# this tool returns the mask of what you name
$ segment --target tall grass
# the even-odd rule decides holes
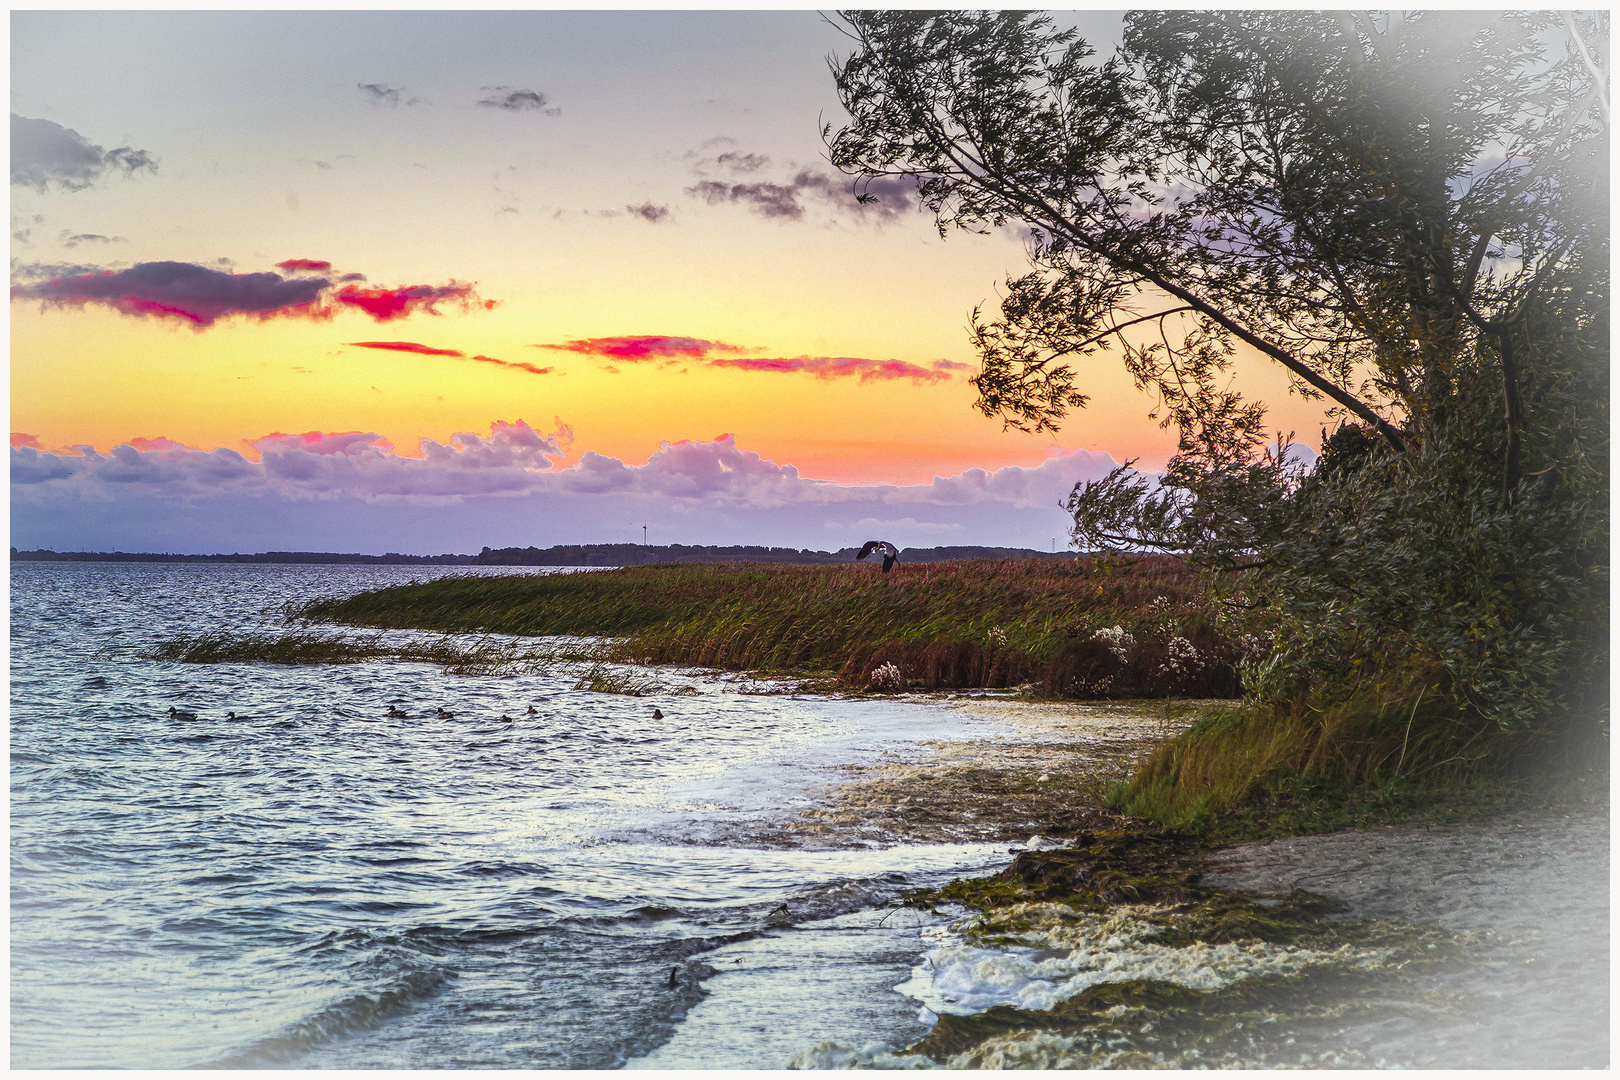
[[[1054,695],[1108,696],[1227,695],[1237,692],[1233,645],[1215,629],[1215,612],[1198,573],[1173,558],[1068,561],[1006,559],[899,565],[887,576],[867,566],[808,566],[752,563],[660,564],[584,574],[447,578],[312,603],[292,613],[297,618],[375,627],[538,635],[598,635],[614,638],[613,659],[765,671],[834,674],[847,685],[867,686],[873,669],[892,662],[910,687],[1004,687],[1034,682]],[[1172,671],[1164,663],[1172,637],[1198,648],[1203,663],[1196,672]],[[1118,626],[1137,642],[1126,661],[1096,643],[1096,632]]]
[[[1441,674],[1413,671],[1337,700],[1302,698],[1283,704],[1252,701],[1206,708],[1191,728],[1149,753],[1129,781],[1112,787],[1107,798],[1113,809],[1172,828],[1213,834],[1224,839],[1293,834],[1396,820],[1424,807],[1499,809],[1522,799],[1527,791],[1590,799],[1606,786],[1607,741],[1599,725],[1562,731],[1508,730],[1440,691]]]

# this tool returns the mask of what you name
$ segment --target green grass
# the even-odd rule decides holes
[[[1436,685],[1406,678],[1332,702],[1302,699],[1285,706],[1247,701],[1206,709],[1190,729],[1148,754],[1128,781],[1113,785],[1105,796],[1111,809],[1167,828],[1185,830],[1224,842],[1365,827],[1417,818],[1440,821],[1471,819],[1514,810],[1606,804],[1608,793],[1608,739],[1601,723],[1520,731],[1504,729],[1438,692]]]
[[[294,618],[372,627],[533,635],[610,636],[613,659],[836,677],[843,685],[865,687],[874,668],[893,662],[910,688],[1003,687],[1034,682],[1053,696],[1074,696],[1092,670],[1114,663],[1092,634],[1119,625],[1140,641],[1128,664],[1111,669],[1109,686],[1088,696],[1223,696],[1236,692],[1232,645],[1215,630],[1215,612],[1203,579],[1176,559],[1144,558],[1069,562],[1006,559],[899,565],[887,576],[868,566],[803,566],[753,563],[663,564],[577,574],[447,578],[313,603],[290,613]],[[1195,642],[1209,661],[1197,685],[1181,685],[1157,676],[1171,634]]]

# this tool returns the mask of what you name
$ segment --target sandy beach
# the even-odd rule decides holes
[[[929,695],[926,699],[943,711],[999,721],[1006,727],[997,737],[962,741],[919,740],[909,752],[890,754],[882,764],[847,767],[810,801],[814,803],[790,821],[758,826],[774,842],[801,845],[940,843],[999,841],[1024,843],[1037,834],[1057,840],[1110,823],[1110,817],[1097,811],[1103,785],[1122,776],[1136,755],[1179,731],[1196,702],[1026,703],[1001,695]]]
[[[1311,1048],[1306,1065],[1441,1068],[1606,1068],[1609,1063],[1609,823],[1606,809],[1585,812],[1510,816],[1456,826],[1415,824],[1235,845],[1210,853],[1202,884],[1262,898],[1303,890],[1343,904],[1333,920],[1368,920],[1445,931],[1457,945],[1455,960],[1413,974],[1399,971],[1374,999],[1314,1013],[1308,1032],[1291,1030],[1285,1042]],[[918,752],[889,763],[852,770],[784,830],[781,840],[811,845],[997,840],[1023,844],[1037,834],[1060,843],[1077,831],[1119,823],[1096,806],[1103,783],[1121,776],[1136,755],[1179,730],[1189,710],[1160,702],[1037,705],[1000,698],[942,698],[939,706],[1006,721],[1005,734],[988,739],[919,745]],[[956,1055],[949,1064],[1054,1067],[1094,1063],[1055,1035],[1015,1035],[987,1041],[984,1053]],[[1250,1064],[1292,1064],[1286,1056],[1260,1046]]]
[[[1347,918],[1382,919],[1438,926],[1465,934],[1474,947],[1468,966],[1421,981],[1405,1014],[1347,1026],[1341,1031],[1346,1047],[1425,1068],[1605,1068],[1609,1067],[1610,870],[1608,813],[1598,812],[1505,817],[1487,822],[1444,826],[1389,827],[1238,845],[1215,853],[1210,883],[1229,889],[1271,894],[1303,889],[1345,902]]]

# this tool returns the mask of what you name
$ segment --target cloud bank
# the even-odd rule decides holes
[[[476,550],[481,545],[576,543],[629,539],[629,518],[652,520],[669,543],[767,543],[834,548],[868,539],[861,533],[883,528],[898,545],[947,542],[1041,546],[1064,534],[1066,518],[1057,505],[1077,481],[1100,478],[1116,463],[1108,454],[1054,448],[1041,466],[977,469],[915,485],[845,484],[802,477],[797,469],[737,445],[733,436],[665,442],[641,464],[587,451],[573,465],[565,465],[572,431],[561,421],[548,435],[521,421],[493,423],[487,436],[459,432],[444,443],[424,438],[415,457],[403,456],[375,432],[271,434],[250,443],[260,460],[231,449],[200,450],[158,437],[131,441],[102,454],[84,446],[78,453],[45,452],[25,433],[12,438],[13,544],[62,550]]]
[[[147,151],[124,146],[108,150],[91,142],[77,131],[44,119],[30,118],[11,113],[10,184],[32,188],[42,193],[52,185],[63,191],[81,191],[92,186],[108,173],[121,171],[127,176],[139,171],[156,172],[157,162]]]
[[[331,268],[322,260],[295,259],[278,264],[291,276],[268,272],[237,274],[191,263],[170,261],[146,262],[119,270],[72,267],[73,272],[27,281],[29,267],[15,267],[14,274],[25,282],[11,287],[11,300],[38,300],[45,306],[101,305],[131,316],[155,317],[187,323],[200,331],[227,317],[240,316],[263,320],[289,317],[326,319],[343,310],[356,309],[383,323],[421,312],[437,315],[440,303],[468,310],[493,307],[496,302],[480,300],[473,285],[454,281],[442,286],[421,285],[392,288],[370,288],[340,283],[362,275],[345,275],[335,281],[325,276],[306,276],[307,272]],[[46,273],[57,268],[40,267]]]

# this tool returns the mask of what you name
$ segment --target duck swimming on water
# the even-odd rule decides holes
[[[390,705],[387,714],[388,718],[407,718],[410,715],[399,709],[394,705]]]
[[[537,709],[531,704],[527,708],[526,715],[537,715],[538,713]]]
[[[454,718],[454,714],[440,706],[436,714],[436,718],[443,719],[450,719]]]
[[[198,717],[196,713],[179,710],[172,706],[168,710],[168,714],[171,718],[186,721],[196,721]]]

